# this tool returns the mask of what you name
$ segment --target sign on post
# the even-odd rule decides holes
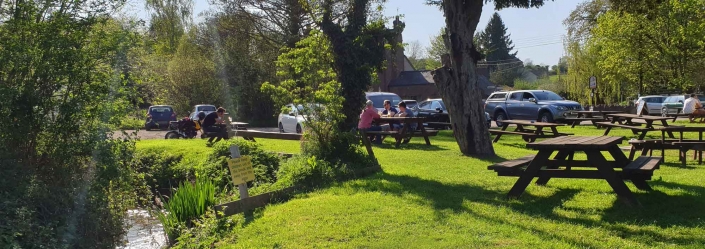
[[[231,158],[228,162],[228,166],[230,170],[233,181],[238,187],[240,195],[240,199],[244,199],[249,197],[247,186],[247,181],[251,181],[255,179],[255,178],[250,158],[249,156],[241,157],[238,146],[233,144],[230,148]]]
[[[249,182],[255,180],[255,176],[251,161],[251,156],[243,156],[238,158],[233,158],[228,161],[228,165],[231,173],[232,179],[234,184],[237,185]]]
[[[596,77],[595,76],[591,76],[589,79],[589,88],[591,89],[595,89],[597,85]]]

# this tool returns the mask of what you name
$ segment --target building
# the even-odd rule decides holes
[[[385,53],[386,63],[386,69],[378,73],[379,84],[372,87],[371,91],[391,92],[399,95],[402,99],[425,100],[431,98],[440,98],[440,95],[431,75],[431,71],[426,70],[422,71],[416,70],[405,55],[403,48],[398,48],[394,51],[387,50]],[[483,98],[485,98],[495,91],[496,86],[489,81],[489,70],[485,67],[478,67],[476,71],[479,83],[483,91]],[[399,34],[396,42],[400,44],[403,42],[401,32],[404,27],[404,23],[397,18],[393,23],[395,29],[399,29]]]

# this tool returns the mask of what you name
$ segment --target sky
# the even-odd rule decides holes
[[[511,8],[499,11],[517,51],[517,57],[524,61],[530,59],[535,64],[555,65],[564,53],[562,36],[566,34],[566,30],[562,22],[582,0],[561,0],[557,1],[548,1],[540,8],[525,9]],[[387,0],[384,11],[385,16],[403,15],[402,19],[405,23],[405,29],[403,33],[404,42],[419,41],[425,48],[430,42],[431,37],[437,35],[445,24],[443,13],[435,6],[424,5],[425,0]],[[144,0],[130,0],[126,11],[135,14],[141,18],[146,19],[147,15],[144,9]],[[477,29],[483,31],[494,11],[494,3],[485,3],[480,22]],[[198,14],[210,8],[207,0],[195,0],[194,11],[194,21],[199,22]]]

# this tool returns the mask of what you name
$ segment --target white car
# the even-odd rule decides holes
[[[197,114],[202,111],[203,112],[207,115],[211,113],[216,111],[216,107],[213,105],[203,104],[199,104],[201,105],[195,105],[191,112],[189,116],[191,120],[198,120]]]
[[[298,105],[296,109],[292,103],[286,106],[285,110],[280,113],[278,117],[278,127],[280,132],[285,133],[302,133],[304,125],[304,120],[305,122],[304,116],[300,114],[300,110],[302,110],[304,106]]]

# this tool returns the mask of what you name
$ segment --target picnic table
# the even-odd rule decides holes
[[[396,141],[395,147],[398,148],[404,139],[410,139],[413,137],[423,137],[427,145],[431,145],[429,138],[429,136],[436,136],[439,131],[427,131],[423,125],[426,120],[426,117],[383,117],[374,120],[378,124],[382,124],[386,123],[390,124],[397,123],[402,123],[404,124],[403,128],[399,131],[362,131],[363,138],[363,142],[369,143],[368,135],[386,135],[394,137]],[[412,129],[408,128],[413,124],[416,124],[416,129]],[[421,133],[416,133],[418,131]]]
[[[594,126],[601,128],[596,122],[604,121],[608,121],[607,114],[612,114],[623,113],[623,111],[596,111],[573,111],[572,113],[578,116],[574,118],[570,117],[564,119],[567,121],[572,122],[571,129],[578,125],[583,121],[591,121]]]
[[[681,160],[683,168],[686,164],[686,157],[687,151],[692,149],[696,150],[696,154],[693,156],[698,156],[699,160],[699,164],[702,164],[702,153],[705,148],[705,142],[703,139],[703,132],[705,132],[705,127],[699,126],[693,126],[689,127],[683,126],[670,126],[668,127],[660,127],[659,130],[661,130],[662,135],[661,140],[664,144],[670,141],[665,139],[665,134],[668,132],[678,132],[680,135],[678,140],[671,140],[670,143],[674,146],[678,147],[679,151],[679,157]],[[697,140],[684,140],[683,136],[684,132],[696,132],[700,135]],[[662,148],[662,156],[664,153],[664,148]]]
[[[607,114],[607,116],[611,118],[611,122],[597,122],[598,125],[602,126],[607,128],[603,135],[607,136],[613,127],[620,128],[631,129],[634,134],[639,134],[638,140],[643,140],[647,133],[656,130],[653,125],[661,125],[664,127],[669,127],[667,120],[671,118],[667,117],[653,116],[619,113],[621,114]],[[668,131],[667,132],[671,138],[674,138],[672,132]],[[640,119],[644,121],[637,121],[633,119]],[[642,128],[641,125],[646,125]],[[656,121],[661,123],[655,123]]]
[[[626,185],[624,180],[630,180],[639,190],[652,190],[646,181],[651,179],[654,170],[659,168],[661,157],[642,156],[633,161],[628,159],[619,148],[619,144],[623,141],[623,137],[600,136],[596,137],[564,136],[527,144],[527,148],[539,150],[536,156],[529,156],[488,166],[488,170],[494,170],[500,176],[518,176],[519,178],[508,193],[508,197],[519,197],[525,190],[534,177],[538,177],[536,185],[546,185],[551,178],[605,179],[621,200],[628,204],[641,205]],[[587,156],[587,160],[573,160],[575,152],[584,152]],[[609,161],[603,156],[602,151],[608,152],[615,160]],[[556,155],[552,160],[550,156],[557,151]],[[583,168],[578,170],[572,168]]]
[[[560,126],[564,126],[563,124],[551,123],[539,122],[524,120],[502,120],[502,126],[500,130],[494,129],[489,130],[491,134],[496,135],[493,141],[494,143],[498,142],[502,135],[521,135],[524,140],[528,142],[534,142],[536,138],[559,137],[557,136],[573,135],[568,133],[559,133],[556,127]],[[516,125],[516,129],[513,131],[508,131],[507,129],[511,124]],[[526,129],[525,126],[532,126],[537,129]],[[544,131],[544,127],[548,127],[551,131]]]

